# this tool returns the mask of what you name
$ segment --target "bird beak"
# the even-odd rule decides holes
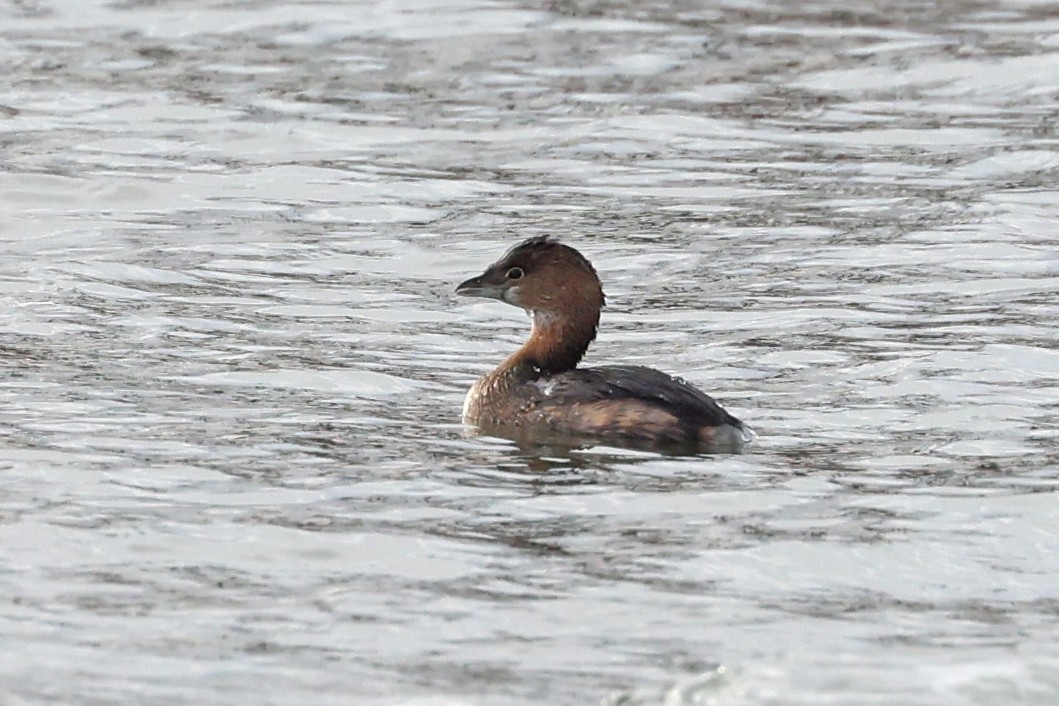
[[[483,282],[483,276],[478,276],[467,280],[458,285],[455,291],[458,295],[473,297],[500,299],[502,296],[502,289],[495,285],[487,284]]]

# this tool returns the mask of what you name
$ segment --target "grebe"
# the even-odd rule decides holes
[[[496,299],[525,309],[532,317],[532,332],[522,347],[472,386],[464,403],[463,420],[483,432],[522,441],[594,440],[626,447],[681,451],[738,451],[746,438],[744,424],[691,384],[649,367],[631,366],[576,367],[595,337],[605,297],[595,269],[580,252],[547,236],[537,236],[515,245],[482,274],[457,285],[456,294]]]

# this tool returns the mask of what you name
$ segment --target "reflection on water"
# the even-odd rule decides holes
[[[0,195],[0,577],[4,691],[18,703],[515,703],[1054,704],[1059,690],[1056,632],[1057,297],[1059,27],[1047,2],[920,5],[747,3],[554,3],[543,8],[506,2],[329,4],[94,2],[18,2],[3,9]],[[465,387],[520,342],[528,323],[517,310],[456,300],[451,288],[514,239],[556,233],[584,251],[599,268],[609,299],[590,363],[648,364],[688,377],[761,434],[752,452],[739,457],[675,458],[606,448],[531,450],[465,433],[458,419]]]

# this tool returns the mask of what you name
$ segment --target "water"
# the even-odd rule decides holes
[[[1059,517],[1057,468],[1059,265],[1059,18],[1049,2],[913,3],[507,3],[40,2],[9,3],[2,13],[0,224],[0,674],[4,704],[733,704],[1050,704],[1059,700]],[[539,452],[465,434],[457,418],[466,386],[526,335],[526,317],[497,303],[458,300],[451,291],[519,237],[555,233],[582,249],[600,269],[610,301],[590,362],[648,363],[688,377],[753,425],[761,438],[741,457],[674,458],[609,448]]]

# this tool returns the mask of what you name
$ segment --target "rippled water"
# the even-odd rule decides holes
[[[0,677],[5,703],[194,704],[1053,704],[1059,701],[1059,433],[1059,135],[1059,15],[1051,2],[825,3],[441,2],[25,2],[7,3],[0,18],[0,145]],[[586,252],[602,273],[610,303],[590,362],[648,363],[688,377],[756,427],[758,443],[742,456],[679,458],[601,448],[561,453],[468,436],[458,421],[464,389],[526,335],[526,317],[497,303],[457,300],[451,289],[520,237],[556,233]]]

